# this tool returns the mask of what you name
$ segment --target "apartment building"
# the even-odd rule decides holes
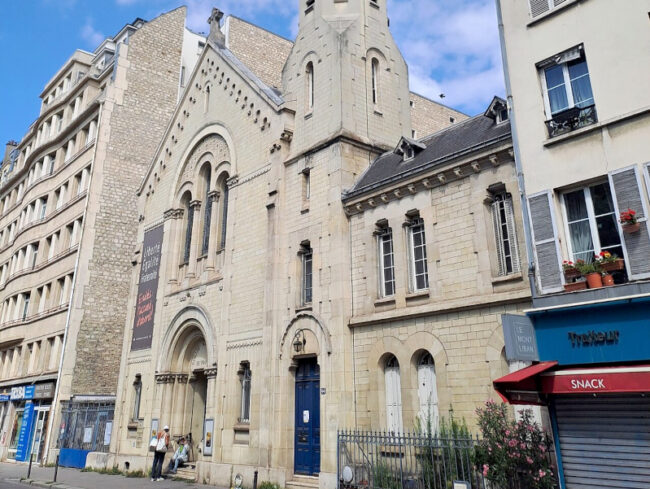
[[[135,192],[178,97],[182,72],[191,71],[201,49],[202,37],[186,30],[184,7],[147,22],[138,19],[122,28],[115,36],[105,39],[93,53],[77,49],[43,88],[40,114],[3,164],[0,200],[0,458],[21,461],[32,457],[38,463],[47,455],[48,447],[69,449],[68,456],[73,462],[85,448],[101,451],[107,448],[115,399],[130,261],[134,249],[137,223]]]
[[[548,407],[558,460],[561,488],[607,487],[614,488],[647,487],[649,479],[650,428],[646,420],[650,405],[650,233],[648,214],[650,191],[650,93],[647,88],[650,72],[649,0],[610,2],[595,0],[498,0],[501,38],[514,138],[525,197],[533,307],[525,313],[536,339],[538,364],[495,383],[504,398],[513,403],[532,402]]]

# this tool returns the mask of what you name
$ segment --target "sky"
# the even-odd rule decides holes
[[[105,37],[114,35],[126,24],[138,17],[148,20],[184,4],[188,7],[187,26],[198,32],[208,32],[207,19],[213,6],[258,25],[289,39],[294,39],[297,31],[298,0],[2,0],[3,11],[0,20],[0,149],[10,139],[20,140],[38,115],[40,104],[39,95],[46,83],[77,48],[93,51]],[[484,111],[494,95],[503,96],[504,86],[494,0],[387,0],[391,31],[409,67],[411,90],[470,115]]]

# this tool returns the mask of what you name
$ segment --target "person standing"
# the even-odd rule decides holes
[[[162,431],[157,434],[157,438],[156,449],[155,448],[153,463],[151,477],[151,481],[159,481],[163,480],[162,475],[162,469],[165,455],[169,447],[170,438],[169,431],[169,426],[165,425]]]

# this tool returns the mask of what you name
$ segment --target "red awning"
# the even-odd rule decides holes
[[[555,371],[542,374],[540,378],[542,392],[548,394],[612,393],[645,392],[650,392],[650,365],[593,368],[588,369],[582,368],[575,368]]]
[[[550,370],[557,366],[557,362],[543,362],[520,370],[493,381],[494,387],[504,401],[513,404],[544,404],[541,394],[581,394],[650,392],[650,365],[621,366],[616,367],[572,368]]]
[[[513,404],[527,404],[542,405],[544,403],[540,397],[540,391],[538,379],[539,374],[549,370],[557,365],[558,361],[548,361],[533,365],[509,374],[494,381],[493,384],[496,391],[504,401]]]

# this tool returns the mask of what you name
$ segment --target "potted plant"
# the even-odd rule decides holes
[[[582,275],[586,278],[588,286],[591,289],[599,288],[603,286],[600,266],[599,262],[595,260],[589,263],[579,259],[576,263],[576,266]]]
[[[622,225],[623,232],[627,234],[638,232],[640,228],[640,224],[637,220],[635,211],[628,208],[627,211],[620,212],[620,218],[619,220]]]
[[[610,286],[614,285],[614,279],[612,275],[608,273],[604,273],[602,276],[602,280],[603,286]]]
[[[606,272],[619,271],[624,269],[624,260],[616,255],[611,253],[607,251],[603,251],[598,255],[596,255],[596,259],[600,264],[602,271]]]
[[[581,290],[585,290],[587,287],[587,282],[583,280],[572,282],[564,284],[564,288],[566,292],[573,292]]]
[[[564,274],[567,279],[580,277],[581,275],[580,271],[576,268],[575,264],[571,261],[567,261],[565,260],[562,265],[563,267]]]

